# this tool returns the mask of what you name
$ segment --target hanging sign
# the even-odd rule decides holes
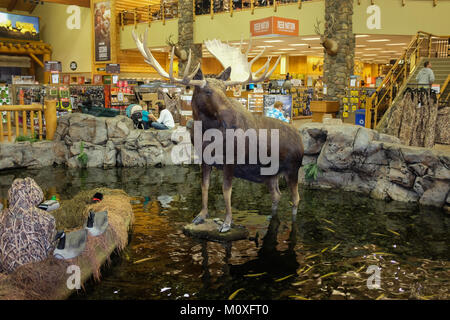
[[[119,74],[120,72],[120,64],[106,64],[106,72],[108,73],[115,74]]]
[[[60,61],[46,61],[44,62],[45,68],[45,72],[62,72],[62,66]]]
[[[299,24],[298,20],[272,16],[266,18],[250,21],[250,31],[252,36],[275,35],[280,35],[299,36]]]
[[[111,12],[110,1],[103,1],[94,3],[93,14],[94,20],[95,40],[94,44],[95,50],[95,61],[98,62],[111,61]]]

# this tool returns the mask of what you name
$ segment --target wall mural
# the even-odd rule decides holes
[[[27,16],[0,12],[0,38],[8,38],[24,40],[33,40],[38,41],[40,40],[39,29],[39,17]]]

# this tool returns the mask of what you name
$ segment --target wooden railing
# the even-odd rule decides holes
[[[397,95],[406,84],[411,73],[413,73],[421,57],[448,57],[448,41],[450,36],[436,36],[426,32],[419,31],[410,43],[404,52],[392,67],[381,84],[372,96],[366,100],[366,127],[371,128],[375,128],[380,117],[391,107],[393,102]]]
[[[56,129],[56,103],[53,101],[46,101],[45,108],[42,104],[22,105],[0,105],[0,143],[5,141],[5,136],[8,136],[8,142],[13,142],[13,137],[26,136],[42,140],[44,136],[44,127],[43,120],[45,116],[46,128],[46,139],[52,140]],[[37,125],[35,125],[35,119],[37,119]],[[5,118],[7,123],[3,123]],[[4,116],[4,112],[6,112],[6,116]]]
[[[443,104],[448,102],[450,97],[450,75],[448,75],[443,85],[440,89],[440,93],[438,97],[438,101]],[[447,89],[447,88],[449,88],[448,92]]]
[[[42,113],[44,110],[42,105],[38,104],[34,104],[32,105],[4,105],[0,106],[0,142],[4,142],[4,136],[7,135],[8,137],[8,141],[12,143],[13,131],[12,129],[13,123],[15,128],[15,135],[16,137],[20,136],[20,127],[22,127],[22,135],[27,137],[28,133],[28,119],[29,121],[30,136],[34,136],[35,132],[35,111],[37,116],[38,122],[38,135],[35,137],[42,140],[43,136],[43,118]],[[3,120],[3,112],[6,112],[6,127],[7,131],[5,132],[3,128],[4,127]],[[21,121],[19,120],[20,118],[21,115]],[[29,118],[27,115],[28,112]]]

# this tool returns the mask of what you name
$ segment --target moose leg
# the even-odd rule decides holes
[[[275,216],[277,213],[278,204],[281,197],[281,193],[279,189],[278,180],[278,176],[272,176],[266,183],[267,185],[271,194],[272,200],[272,216]]]
[[[225,202],[226,213],[225,218],[223,223],[219,229],[219,232],[226,232],[231,229],[232,217],[231,201],[232,187],[232,181],[234,174],[234,167],[231,165],[224,165],[223,170],[223,194]]]
[[[194,218],[192,222],[197,225],[203,223],[208,216],[208,193],[210,180],[210,176],[212,168],[211,166],[204,164],[202,164],[202,183],[201,187],[202,191],[202,208],[199,214]]]
[[[293,174],[286,176],[287,183],[291,193],[292,197],[292,205],[293,203],[292,210],[292,216],[293,222],[296,218],[299,201],[300,199],[298,191],[298,175],[296,174]]]

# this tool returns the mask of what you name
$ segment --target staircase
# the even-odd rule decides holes
[[[442,88],[447,78],[450,73],[450,57],[446,58],[421,58],[420,62],[417,65],[408,82],[406,86],[417,83],[416,78],[417,75],[423,66],[425,61],[430,61],[432,66],[433,71],[435,76],[435,80],[433,84],[439,84]]]
[[[366,102],[366,127],[381,129],[386,125],[386,114],[396,103],[404,91],[408,86],[413,87],[417,87],[416,77],[426,60],[431,62],[435,78],[434,84],[439,84],[441,87],[441,98],[445,99],[444,95],[448,95],[450,67],[450,36],[436,36],[425,32],[419,31],[400,58],[398,59],[375,92]]]

